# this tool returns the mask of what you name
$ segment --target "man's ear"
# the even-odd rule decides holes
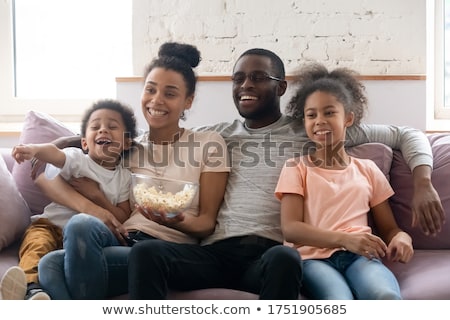
[[[345,123],[345,127],[349,127],[353,125],[354,121],[354,113],[352,112],[350,112],[345,115],[346,118]]]
[[[287,89],[287,81],[285,80],[281,80],[283,81],[278,81],[277,91],[277,95],[280,97],[284,95]]]

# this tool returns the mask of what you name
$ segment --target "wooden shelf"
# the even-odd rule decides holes
[[[358,77],[362,80],[392,81],[395,80],[426,80],[426,75],[362,75]],[[202,75],[198,77],[198,81],[231,81],[229,75]],[[116,77],[116,82],[139,82],[143,81],[143,78],[138,76],[133,76],[131,77]],[[288,80],[293,80],[295,76],[291,75],[287,75],[286,78]]]

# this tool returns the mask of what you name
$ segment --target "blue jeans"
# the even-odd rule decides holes
[[[103,299],[128,292],[128,255],[131,248],[122,246],[102,221],[92,216],[85,214],[77,214],[70,219],[64,230],[63,249],[51,252],[43,257],[39,263],[39,281],[42,287],[48,292],[52,299]]]
[[[302,261],[297,250],[280,244],[271,240],[255,236],[242,236],[223,240],[204,246],[172,243],[159,240],[147,241],[141,241],[132,247],[129,257],[129,291],[131,299],[166,299],[169,288],[182,291],[209,288],[231,288],[259,294],[260,299],[298,299],[301,286],[302,268]]]
[[[303,284],[306,294],[310,298],[318,300],[322,299],[333,300],[357,299],[372,300],[395,300],[402,299],[398,282],[393,274],[380,260],[376,259],[369,260],[365,257],[346,251],[337,251],[330,258],[317,260],[313,259],[303,261],[303,268],[304,273]]]

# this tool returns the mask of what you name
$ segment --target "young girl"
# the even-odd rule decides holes
[[[172,218],[154,215],[149,211],[134,210],[129,218],[123,225],[131,243],[153,241],[165,241],[186,244],[198,244],[200,238],[210,234],[214,231],[218,209],[222,202],[229,171],[228,154],[224,139],[214,131],[196,132],[180,127],[180,119],[184,118],[186,110],[191,108],[195,94],[196,78],[193,68],[197,66],[200,60],[200,53],[194,46],[178,43],[165,43],[160,47],[159,56],[148,65],[145,71],[141,102],[142,111],[149,126],[149,131],[136,139],[136,144],[123,164],[133,172],[175,180],[180,180],[199,183],[199,190],[189,209]],[[88,214],[78,214],[71,219],[65,229],[64,250],[54,251],[44,257],[39,264],[39,279],[42,285],[50,294],[53,299],[103,299],[128,292],[128,261],[131,247],[122,245],[122,239],[100,220]],[[77,190],[87,197],[91,193],[89,184],[87,189],[81,185]]]
[[[308,296],[313,299],[401,299],[400,290],[396,279],[389,269],[382,264],[381,259],[385,257],[393,261],[408,262],[413,254],[412,240],[409,235],[398,228],[388,202],[389,197],[393,195],[393,191],[381,170],[370,160],[353,158],[347,154],[344,147],[346,128],[359,123],[363,115],[367,100],[364,94],[364,87],[355,77],[355,73],[350,70],[342,68],[330,72],[322,65],[314,64],[305,68],[300,72],[298,92],[291,101],[288,110],[294,117],[303,119],[307,135],[315,144],[314,149],[307,155],[287,161],[280,175],[275,194],[281,201],[281,217],[282,231],[286,244],[297,248],[304,261],[303,286]],[[368,224],[368,212],[372,214],[378,235],[374,234]]]
[[[88,177],[97,183],[106,197],[102,205],[105,210],[98,218],[114,222],[118,225],[126,220],[130,215],[129,191],[131,179],[131,172],[119,165],[123,154],[132,146],[132,140],[136,135],[136,122],[133,111],[129,108],[114,100],[100,100],[86,111],[81,124],[81,148],[67,148],[63,150],[58,149],[54,144],[36,144],[18,145],[13,148],[12,155],[19,164],[25,161],[35,158],[50,164],[47,169],[56,167],[63,178],[67,180],[73,177]],[[0,284],[0,288],[3,299],[14,300],[18,299],[45,300],[49,299],[48,295],[40,286],[38,280],[38,261],[46,254],[51,251],[62,248],[63,236],[63,228],[71,217],[79,213],[72,209],[54,202],[45,207],[44,212],[31,218],[32,222],[24,234],[19,253],[19,266],[10,268],[5,274]]]

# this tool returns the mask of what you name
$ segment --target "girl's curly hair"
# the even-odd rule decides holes
[[[354,124],[359,124],[366,112],[368,100],[366,94],[365,87],[358,78],[359,74],[355,71],[347,68],[336,68],[330,72],[325,66],[319,63],[312,63],[302,67],[294,77],[294,82],[298,87],[296,92],[286,107],[286,113],[296,119],[304,119],[304,108],[306,99],[313,93],[317,91],[327,92],[335,96],[339,102],[343,104],[346,112],[354,112]]]

